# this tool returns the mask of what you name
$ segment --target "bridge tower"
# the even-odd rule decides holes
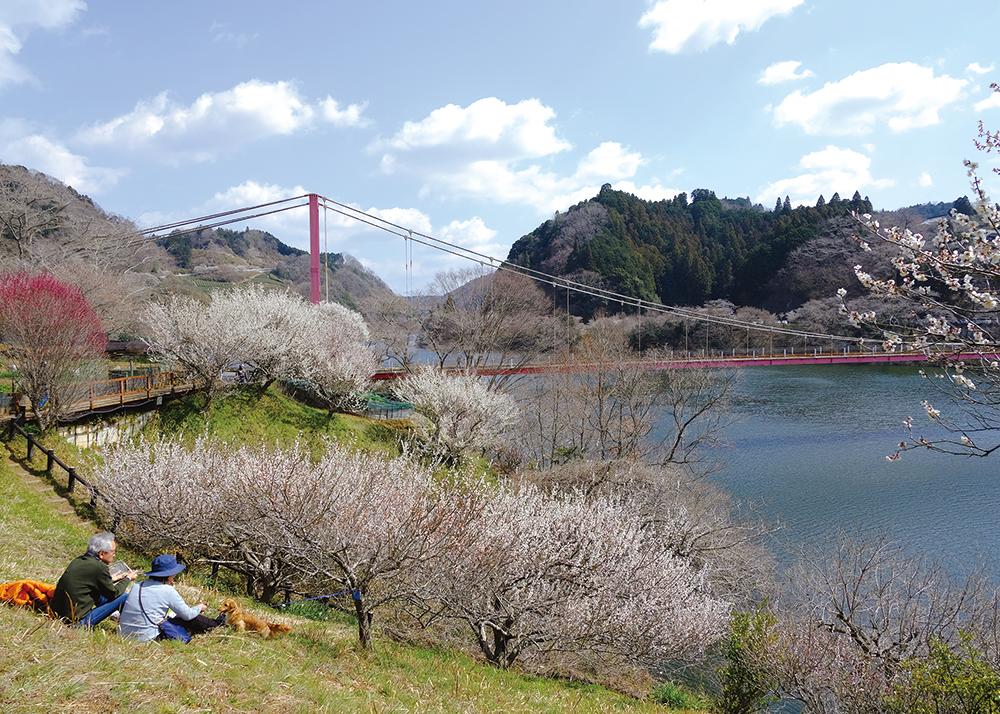
[[[310,302],[317,305],[320,301],[320,249],[319,212],[318,195],[311,192],[308,197],[310,248]]]

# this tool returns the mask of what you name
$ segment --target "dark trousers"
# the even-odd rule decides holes
[[[203,615],[199,615],[191,620],[183,620],[176,616],[168,619],[169,621],[186,629],[192,636],[206,633],[210,630],[223,624],[216,620]],[[163,639],[161,635],[156,639]]]

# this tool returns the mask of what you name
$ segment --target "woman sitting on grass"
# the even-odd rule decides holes
[[[224,615],[214,620],[201,614],[207,608],[203,602],[190,607],[173,587],[175,576],[187,567],[178,562],[174,555],[162,554],[153,558],[151,571],[147,572],[148,580],[133,587],[121,612],[119,624],[120,633],[127,638],[142,642],[160,639],[176,639],[186,642],[190,640],[192,635],[201,634],[224,623]],[[167,617],[169,609],[176,614],[172,617]]]

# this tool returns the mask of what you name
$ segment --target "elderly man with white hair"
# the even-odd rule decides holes
[[[89,538],[87,552],[73,560],[59,580],[51,604],[52,610],[59,617],[81,626],[94,627],[113,613],[120,611],[127,598],[126,590],[130,580],[135,580],[135,574],[131,573],[117,583],[113,582],[109,570],[109,565],[114,561],[117,548],[114,533],[100,532]]]

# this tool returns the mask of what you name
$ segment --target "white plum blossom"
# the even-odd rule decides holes
[[[151,353],[166,363],[186,371],[209,395],[228,386],[222,380],[223,372],[234,365],[246,364],[253,365],[246,377],[265,387],[275,380],[305,380],[315,385],[320,396],[333,405],[343,394],[362,389],[377,365],[373,353],[368,348],[368,329],[359,314],[337,304],[311,305],[299,296],[257,285],[213,293],[206,304],[188,297],[172,296],[164,302],[150,305],[146,311],[147,338]]]
[[[417,425],[426,445],[434,456],[453,460],[474,451],[497,446],[518,415],[516,403],[505,393],[492,390],[477,376],[464,374],[449,374],[441,370],[426,368],[417,371],[400,381],[395,390],[400,399],[412,403],[415,411],[426,420]]]

